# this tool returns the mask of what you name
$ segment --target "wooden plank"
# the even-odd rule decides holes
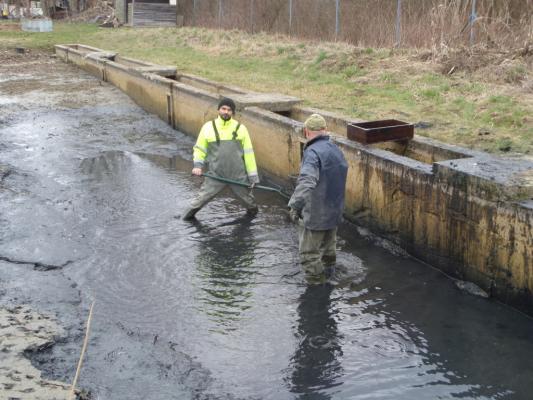
[[[132,13],[132,8],[130,4],[128,8],[129,22],[132,16],[135,22],[135,26],[176,26],[176,6],[174,5],[158,3],[145,3],[136,1],[133,10],[133,16]]]

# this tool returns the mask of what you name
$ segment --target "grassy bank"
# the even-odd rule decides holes
[[[17,46],[48,50],[56,43],[84,43],[133,57],[167,65],[176,65],[179,70],[258,91],[278,92],[301,97],[308,105],[366,120],[395,118],[420,124],[415,133],[447,142],[499,153],[519,152],[533,155],[533,97],[532,54],[526,50],[522,53],[504,54],[482,49],[431,52],[401,50],[358,48],[341,43],[321,43],[296,41],[286,37],[261,34],[252,35],[235,31],[214,31],[197,28],[98,29],[95,25],[55,23],[53,33],[32,34],[11,29],[4,23],[0,23],[0,48],[5,51]]]

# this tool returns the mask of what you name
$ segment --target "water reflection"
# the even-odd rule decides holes
[[[298,394],[300,399],[326,400],[331,398],[330,394],[320,391],[340,384],[337,379],[342,376],[343,370],[339,359],[342,355],[339,335],[335,319],[331,312],[331,294],[334,287],[329,284],[308,286],[300,298],[300,302],[297,310],[298,316],[298,334],[300,341],[291,360],[292,373],[289,384],[291,392]]]
[[[299,287],[301,275],[289,276],[300,268],[292,262],[297,259],[296,238],[291,236],[292,228],[281,221],[274,207],[266,208],[256,219],[236,218],[242,211],[232,200],[222,196],[203,210],[199,221],[187,224],[171,218],[178,204],[183,204],[197,183],[189,175],[189,164],[174,158],[117,151],[103,153],[82,163],[84,197],[78,207],[91,218],[78,230],[93,238],[94,258],[86,263],[88,280],[98,289],[99,300],[110,305],[110,314],[119,314],[128,325],[187,338],[182,341],[195,348],[192,354],[238,398],[335,400],[372,398],[402,400],[423,398],[530,399],[532,362],[531,321],[521,318],[493,303],[461,294],[447,278],[417,262],[377,248],[355,234],[351,226],[341,227],[337,269],[328,286]],[[298,338],[296,344],[292,339],[295,331]],[[263,203],[273,203],[266,196]]]
[[[160,154],[144,153],[138,152],[137,155],[152,162],[157,165],[171,171],[177,171],[190,173],[191,165],[191,161],[183,157],[178,155],[171,157],[164,155]]]
[[[366,281],[350,286],[350,291],[339,293],[339,299],[344,305],[334,303],[334,307],[342,309],[338,316],[339,330],[343,338],[343,366],[346,373],[343,377],[343,395],[351,399],[368,398],[368,394],[381,399],[455,398],[476,399],[528,399],[525,376],[531,372],[529,357],[513,351],[521,345],[531,349],[531,342],[527,345],[517,337],[531,326],[530,321],[522,326],[508,310],[482,299],[461,294],[445,276],[409,259],[395,259],[388,252],[364,257],[372,266]],[[514,335],[501,340],[499,325],[513,319]],[[495,367],[504,359],[506,368]]]
[[[96,181],[101,181],[106,179],[112,179],[116,180],[119,177],[130,172],[132,168],[132,154],[124,151],[106,151],[99,154],[98,156],[90,158],[85,158],[80,165],[80,169],[83,174],[89,176]]]
[[[201,278],[200,304],[198,306],[200,310],[210,316],[211,321],[216,325],[215,331],[224,332],[236,329],[236,323],[241,317],[243,312],[251,307],[250,300],[252,294],[251,285],[257,272],[254,263],[254,254],[257,244],[251,229],[252,221],[249,217],[241,217],[229,222],[213,226],[198,220],[192,221],[197,231],[198,247],[199,253],[196,258],[197,272]]]

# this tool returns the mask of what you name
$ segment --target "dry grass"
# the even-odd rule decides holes
[[[20,24],[16,23],[11,23],[3,22],[1,23],[0,24],[0,31],[21,31]]]
[[[54,34],[30,35],[18,32],[0,32],[0,46],[17,46],[51,47],[53,43],[84,43],[134,57],[166,65],[176,65],[179,70],[262,92],[279,92],[300,97],[308,105],[366,120],[395,118],[421,124],[416,133],[443,141],[495,152],[517,152],[533,154],[533,103],[531,53],[530,47],[505,52],[497,49],[480,46],[451,49],[443,46],[439,49],[417,50],[360,47],[340,42],[301,41],[284,35],[252,34],[234,30],[222,31],[197,28],[160,28],[107,30],[78,24],[56,24]]]
[[[301,41],[284,35],[250,34],[238,30],[224,31],[191,28],[174,30],[160,29],[136,30],[136,42],[157,43],[159,50],[129,49],[136,57],[174,64],[183,70],[259,91],[287,93],[302,98],[310,105],[364,119],[397,118],[429,126],[425,129],[419,129],[417,133],[445,141],[495,152],[514,152],[533,153],[533,95],[530,84],[532,76],[532,53],[530,48],[505,52],[480,46],[451,49],[442,47],[438,50],[399,50],[363,48],[340,42]],[[118,42],[127,41],[132,31],[119,31]],[[174,45],[186,50],[187,58],[177,57]]]
[[[254,33],[261,32],[288,34],[297,37],[309,39],[332,40],[338,39],[363,47],[393,47],[396,42],[395,28],[396,20],[396,0],[340,0],[340,31],[337,38],[335,30],[335,0],[292,0],[292,21],[289,25],[289,0],[222,0],[222,14],[219,14],[219,0],[196,1],[196,9],[193,8],[193,0],[180,1],[179,13],[184,15],[185,25],[211,28],[238,29]],[[445,46],[456,47],[469,43],[470,37],[469,17],[471,13],[471,0],[402,0],[401,42],[404,47],[428,48]],[[522,46],[533,39],[533,0],[477,0],[477,18],[473,26],[475,43],[504,48]]]

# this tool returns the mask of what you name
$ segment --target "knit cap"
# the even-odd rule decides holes
[[[308,130],[313,131],[318,131],[322,130],[326,128],[326,122],[324,118],[321,115],[317,114],[312,114],[304,123],[304,125]]]
[[[230,109],[231,107],[232,112],[235,113],[235,108],[236,108],[235,104],[233,100],[229,98],[222,98],[218,104],[218,108],[216,109],[220,109],[223,106],[228,106]]]

